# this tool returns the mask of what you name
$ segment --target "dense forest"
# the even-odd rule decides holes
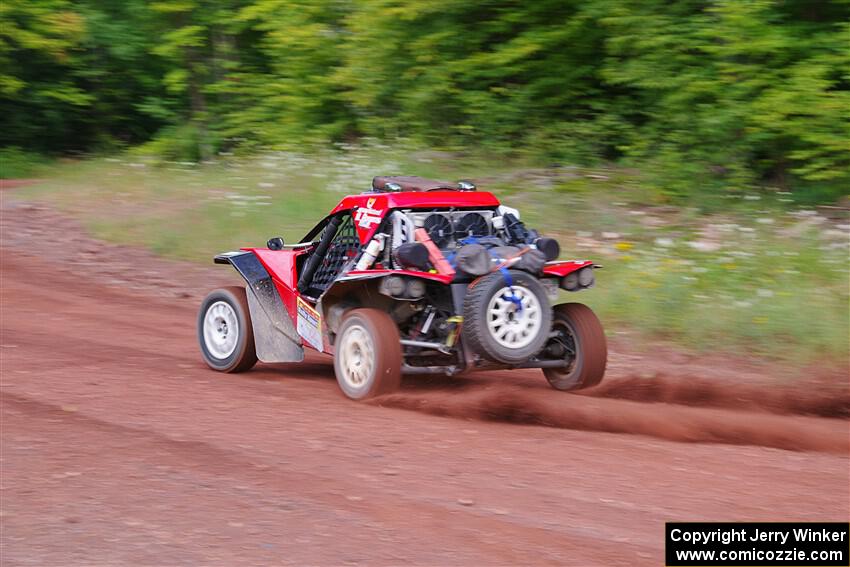
[[[472,149],[506,156],[519,151],[550,163],[620,162],[646,170],[673,196],[715,188],[730,190],[754,184],[788,188],[830,200],[847,193],[850,182],[850,1],[818,0],[393,0],[1,0],[0,5],[0,145],[51,155],[138,147],[170,159],[204,160],[222,151],[250,151],[260,148],[293,148],[366,138],[411,140],[423,146]]]

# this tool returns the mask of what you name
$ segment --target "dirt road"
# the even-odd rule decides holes
[[[406,380],[401,392],[369,405],[349,402],[338,393],[329,359],[312,355],[303,366],[261,366],[246,375],[213,374],[201,363],[194,336],[196,297],[173,287],[170,295],[123,283],[163,277],[141,258],[99,248],[88,255],[90,265],[50,262],[22,251],[25,240],[55,227],[17,226],[6,209],[2,255],[2,565],[241,565],[246,564],[393,565],[662,565],[664,521],[681,520],[847,520],[850,513],[847,419],[796,414],[845,415],[848,406],[841,396],[758,394],[743,388],[741,397],[694,395],[705,383],[657,391],[633,384],[624,368],[614,365],[608,388],[586,396],[556,395],[534,371],[515,376],[495,373],[459,380]],[[206,273],[177,267],[175,277],[192,286]],[[66,242],[65,255],[80,254],[85,242]]]

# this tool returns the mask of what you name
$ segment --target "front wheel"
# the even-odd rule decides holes
[[[357,308],[346,313],[341,322],[334,346],[334,365],[336,378],[341,389],[346,396],[355,400],[365,399],[393,391],[400,386],[402,357],[398,327],[386,312],[371,308]]]
[[[603,328],[598,318],[590,308],[580,303],[557,304],[553,309],[552,333],[544,351],[548,356],[563,358],[567,365],[562,368],[549,368],[543,369],[544,374],[552,387],[564,391],[584,389],[598,384],[603,378],[607,362],[607,344]]]
[[[232,373],[250,370],[257,362],[252,326],[245,288],[232,286],[218,289],[208,294],[201,304],[197,324],[197,330],[201,353],[206,363],[215,370]]]

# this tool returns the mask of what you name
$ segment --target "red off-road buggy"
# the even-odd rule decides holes
[[[524,227],[516,210],[503,206],[492,193],[479,191],[467,181],[454,184],[413,177],[375,177],[371,191],[346,197],[297,244],[286,246],[280,237],[269,239],[267,248],[248,248],[215,256],[215,263],[230,264],[246,279],[247,287],[231,287],[215,290],[203,300],[198,319],[198,337],[203,358],[212,369],[227,372],[247,371],[257,362],[295,362],[303,360],[304,346],[333,355],[336,377],[344,394],[359,400],[388,392],[398,387],[402,374],[452,374],[481,369],[541,368],[553,388],[573,391],[600,383],[605,370],[607,354],[605,334],[595,314],[582,303],[549,304],[562,288],[573,293],[593,286],[595,264],[584,260],[558,261],[559,243]]]

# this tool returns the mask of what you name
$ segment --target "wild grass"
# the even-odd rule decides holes
[[[271,236],[282,235],[287,242],[297,242],[343,195],[368,189],[373,174],[404,173],[452,179],[470,178],[522,212],[525,223],[561,240],[563,258],[590,258],[602,264],[595,289],[577,294],[562,292],[565,300],[586,302],[599,313],[609,332],[658,338],[694,349],[758,357],[803,366],[824,359],[846,363],[848,355],[848,251],[850,247],[850,221],[845,210],[803,208],[790,194],[744,192],[706,200],[701,208],[668,206],[658,194],[645,188],[638,172],[616,169],[536,168],[523,164],[373,145],[305,155],[274,152],[255,157],[222,156],[214,163],[154,163],[135,158],[102,158],[60,164],[47,169],[45,182],[20,190],[26,197],[44,200],[79,218],[96,236],[115,242],[145,246],[165,256],[207,263],[215,253],[248,245],[261,245]]]
[[[49,163],[49,159],[39,154],[27,151],[14,147],[0,147],[0,179],[14,179],[27,178],[36,175]]]

